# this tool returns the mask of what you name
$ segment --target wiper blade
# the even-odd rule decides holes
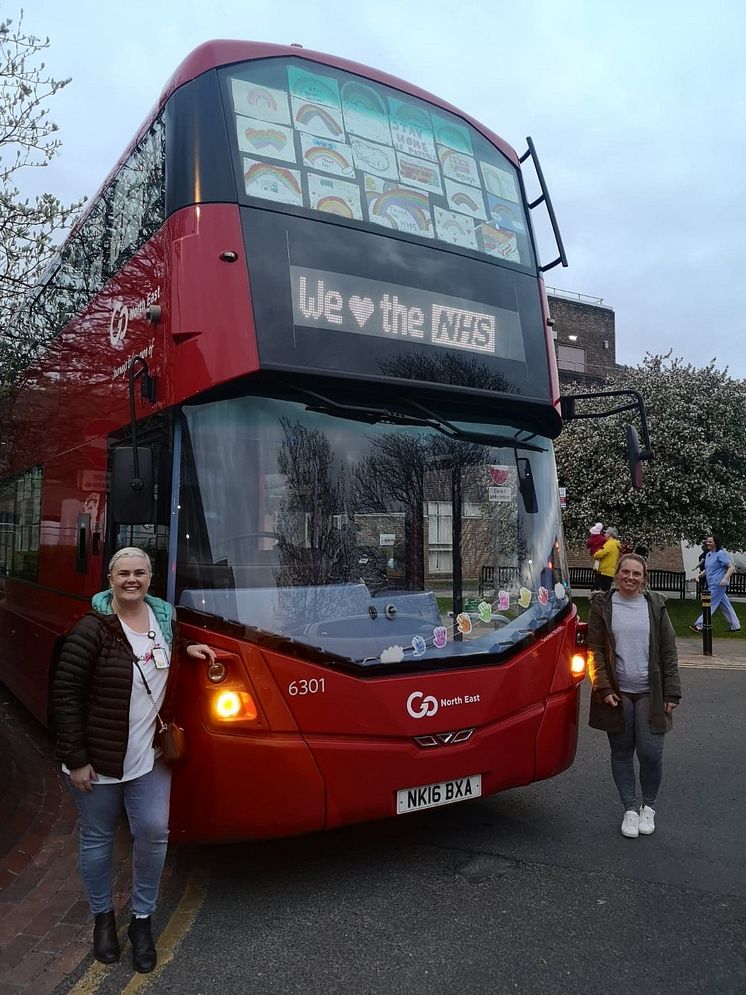
[[[295,387],[296,390],[315,399],[316,403],[306,405],[306,409],[323,413],[341,413],[348,418],[374,424],[384,422],[396,424],[436,427],[427,419],[382,407],[357,405],[345,402],[340,402],[309,389]]]
[[[472,442],[484,445],[492,445],[517,449],[523,449],[535,452],[547,452],[546,448],[503,434],[483,433],[460,428],[420,403],[410,399],[409,403],[427,414],[431,420],[429,424],[442,434],[454,440]]]

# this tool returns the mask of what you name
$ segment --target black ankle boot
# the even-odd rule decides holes
[[[137,918],[133,915],[131,919],[128,934],[132,947],[132,960],[135,971],[142,973],[149,973],[155,968],[157,957],[156,949],[153,942],[151,930],[151,918]]]
[[[120,958],[120,947],[118,939],[114,911],[94,915],[93,943],[94,955],[98,961],[107,964],[116,963]]]

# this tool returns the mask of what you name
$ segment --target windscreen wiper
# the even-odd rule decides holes
[[[408,403],[426,413],[429,417],[431,426],[445,436],[454,440],[472,442],[484,445],[491,445],[516,449],[522,449],[537,452],[547,452],[546,448],[507,435],[478,432],[460,428],[420,403],[410,399]]]
[[[479,444],[523,449],[536,452],[546,452],[546,448],[507,435],[476,432],[459,428],[427,407],[411,399],[407,399],[407,404],[424,412],[429,417],[425,418],[387,408],[368,405],[364,406],[338,401],[305,387],[293,389],[314,399],[315,403],[306,405],[307,410],[330,414],[338,413],[347,418],[361,421],[371,424],[383,423],[428,427],[456,441],[465,441]]]

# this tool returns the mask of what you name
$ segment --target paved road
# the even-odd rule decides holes
[[[605,737],[582,726],[578,760],[572,769],[557,779],[489,799],[310,838],[268,844],[186,849],[174,854],[160,926],[180,920],[190,925],[173,959],[155,979],[133,979],[126,963],[82,977],[78,971],[58,991],[114,993],[148,990],[158,993],[320,993],[429,993],[603,993],[621,991],[732,995],[746,993],[746,849],[743,844],[746,672],[691,669],[684,673],[686,701],[676,716],[676,730],[667,740],[666,771],[656,835],[631,842],[618,833],[620,813],[611,783]],[[192,886],[191,898],[172,916],[186,881]]]

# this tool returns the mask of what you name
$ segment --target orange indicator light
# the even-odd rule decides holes
[[[235,719],[255,719],[257,715],[257,708],[249,692],[229,690],[224,690],[214,698],[213,705],[216,716],[220,719],[228,721]]]
[[[575,677],[581,677],[585,675],[586,667],[586,661],[584,656],[580,654],[575,654],[571,659],[570,666],[571,674]]]

